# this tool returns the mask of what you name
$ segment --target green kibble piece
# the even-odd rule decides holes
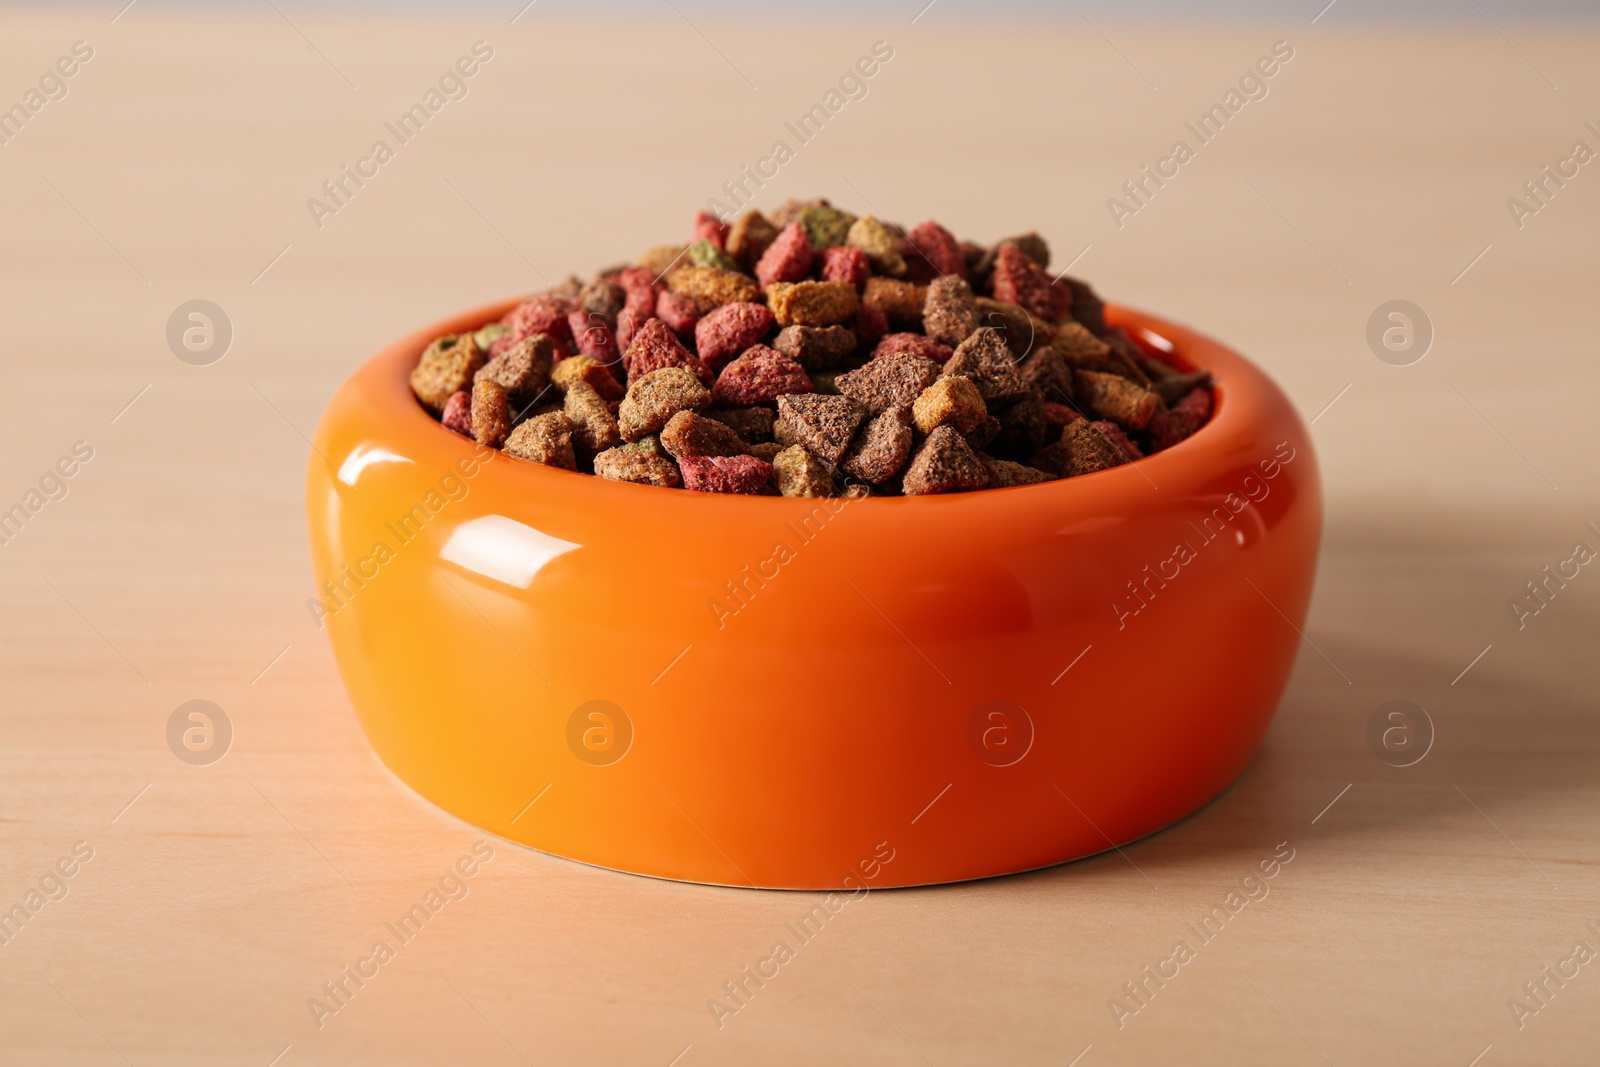
[[[798,221],[810,239],[814,250],[819,250],[826,247],[845,244],[850,228],[858,220],[856,215],[828,206],[811,206],[802,211]]]
[[[487,353],[495,341],[502,336],[511,332],[510,327],[500,323],[492,323],[478,330],[474,335],[474,342],[480,351]]]
[[[740,268],[736,261],[718,248],[708,239],[701,239],[690,245],[685,255],[685,259],[694,266],[738,272]]]

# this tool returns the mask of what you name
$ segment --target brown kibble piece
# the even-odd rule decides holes
[[[921,327],[926,288],[910,282],[876,276],[868,279],[861,297],[861,303],[884,314],[892,325],[907,328]]]
[[[649,270],[653,279],[660,279],[665,273],[684,262],[683,256],[686,245],[663,245],[654,247],[639,257],[636,262],[637,266]]]
[[[771,407],[720,407],[707,409],[704,414],[708,418],[714,419],[733,429],[745,442],[754,444],[772,440],[776,412]]]
[[[1187,373],[1178,373],[1155,382],[1154,389],[1166,404],[1170,406],[1177,403],[1193,389],[1209,387],[1211,380],[1210,371],[1200,370]]]
[[[799,443],[799,439],[795,432],[793,425],[784,418],[781,412],[782,405],[779,404],[779,413],[774,421],[773,442],[781,447],[787,447]]]
[[[583,312],[587,316],[598,316],[608,329],[615,329],[617,315],[622,309],[626,301],[626,294],[618,284],[597,278],[582,286],[577,295],[575,310]]]
[[[617,420],[602,397],[586,382],[576,381],[567,390],[563,411],[573,426],[573,438],[578,447],[591,454],[617,446],[621,441]]]
[[[871,484],[880,485],[890,480],[903,469],[910,455],[913,439],[910,405],[902,405],[885,411],[864,426],[840,463],[844,470]]]
[[[876,416],[892,408],[913,403],[940,375],[939,365],[920,356],[897,353],[874,358],[861,367],[838,376],[834,381],[839,392],[860,402],[869,413]]]
[[[770,461],[773,468],[773,481],[781,495],[789,497],[826,497],[835,495],[836,487],[831,473],[824,461],[801,445],[796,444],[779,450]]]
[[[703,313],[725,304],[741,302],[759,302],[761,295],[759,287],[754,279],[743,274],[711,267],[690,267],[675,269],[666,280],[671,291],[677,295],[691,298],[700,306]]]
[[[1015,357],[998,330],[985,328],[977,331],[961,343],[943,369],[944,375],[957,375],[971,379],[986,402],[1001,404],[1020,398],[1028,393],[1028,385],[1017,370]]]
[[[745,440],[726,423],[688,411],[678,411],[668,422],[661,432],[660,439],[663,448],[675,459],[680,460],[687,456],[733,456],[746,454],[748,450]]]
[[[837,463],[846,451],[857,429],[866,416],[866,410],[854,400],[845,396],[824,396],[813,394],[779,396],[777,403],[780,425],[784,427],[784,436],[775,428],[775,440],[785,444],[801,444],[831,463]]]
[[[1081,405],[1127,429],[1137,430],[1145,428],[1161,406],[1160,398],[1156,393],[1117,375],[1090,371],[1078,371],[1075,375],[1075,391]]]
[[[620,399],[624,394],[622,386],[606,366],[593,358],[584,356],[573,356],[556,362],[550,373],[550,382],[564,394],[574,382],[582,382],[588,385],[607,402]]]
[[[929,282],[922,312],[922,323],[925,335],[953,347],[959,345],[980,326],[976,298],[966,280],[956,275],[944,275]]]
[[[769,463],[773,463],[777,455],[781,453],[787,446],[782,445],[772,441],[768,441],[752,445],[748,453]]]
[[[979,455],[990,477],[989,488],[1006,488],[1055,480],[1056,476],[1048,472],[1019,463],[998,459],[985,455]]]
[[[986,406],[976,385],[965,377],[945,376],[939,378],[916,398],[913,405],[913,416],[916,427],[922,434],[931,436],[935,429],[948,424],[960,434],[967,434],[983,425],[988,416]]]
[[[1120,327],[1108,331],[1105,340],[1111,350],[1108,372],[1123,376],[1146,388],[1152,387],[1152,380],[1143,368],[1143,362],[1147,358],[1141,348]]]
[[[744,270],[753,273],[754,266],[779,233],[780,228],[769,220],[759,211],[752,209],[741,214],[732,225],[726,241],[726,252],[736,260]]]
[[[681,486],[681,475],[675,463],[665,456],[631,445],[608,449],[595,457],[594,470],[596,475],[606,479],[672,488]]]
[[[692,371],[684,367],[667,367],[644,376],[631,385],[619,408],[619,427],[624,440],[631,441],[663,429],[676,413],[686,410],[701,410],[710,405],[711,395]]]
[[[840,391],[837,385],[837,379],[848,372],[840,369],[823,370],[808,374],[814,392],[829,395],[840,395]]]
[[[976,298],[980,326],[990,327],[1001,331],[1008,346],[1019,360],[1039,348],[1053,343],[1054,331],[1051,325],[1036,317],[1018,305],[980,296]]]
[[[976,450],[987,448],[1000,432],[1001,428],[1000,420],[994,416],[990,415],[985,417],[983,421],[971,431],[963,435],[969,444]]]
[[[998,430],[989,442],[990,450],[1004,456],[1030,456],[1045,444],[1050,429],[1042,401],[1028,395],[998,412]]]
[[[1103,313],[1103,303],[1088,284],[1078,279],[1063,275],[1060,280],[1072,293],[1071,316],[1098,337],[1108,332]]]
[[[1077,369],[1113,372],[1119,365],[1112,355],[1111,346],[1077,322],[1063,322],[1056,327],[1051,345],[1065,361]]]
[[[1018,365],[1018,370],[1024,382],[1041,396],[1043,400],[1056,403],[1069,402],[1073,397],[1073,373],[1071,368],[1052,345],[1037,349]]]
[[[486,363],[475,375],[475,382],[487,379],[494,380],[505,389],[509,404],[519,407],[532,402],[550,383],[550,375],[554,365],[554,344],[549,334],[537,333],[523,339]]]
[[[531,418],[517,426],[506,439],[504,449],[508,454],[542,464],[573,470],[578,469],[572,441],[572,424],[563,413],[556,411]]]
[[[1043,449],[1033,457],[1032,467],[1064,477],[1073,477],[1111,468],[1129,462],[1123,452],[1087,419],[1079,419],[1065,426],[1061,440]]]
[[[772,347],[788,356],[809,371],[828,369],[836,365],[855,350],[857,339],[853,332],[845,326],[821,326],[793,325],[782,329],[773,340]]]
[[[492,380],[485,379],[474,383],[471,402],[472,438],[480,444],[495,448],[501,447],[511,430],[511,424],[506,391],[500,384]]]
[[[932,432],[912,460],[903,479],[903,490],[908,496],[981,489],[990,484],[988,471],[965,439],[951,426],[940,426]]]
[[[775,283],[767,287],[767,301],[779,326],[799,325],[821,327],[838,325],[853,318],[859,305],[859,298],[854,287],[846,282],[822,281],[804,281],[796,283]]]
[[[470,332],[439,338],[428,346],[410,377],[410,385],[418,400],[436,416],[441,415],[445,405],[453,393],[471,390],[475,373],[484,365],[485,359]]]

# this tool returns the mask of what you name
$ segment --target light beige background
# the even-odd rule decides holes
[[[0,15],[0,103],[15,99],[78,39],[95,57],[0,155],[0,323],[7,402],[0,423],[0,507],[10,507],[80,439],[95,457],[0,555],[0,906],[10,907],[78,840],[95,856],[0,954],[0,1062],[23,1064],[675,1063],[1002,1063],[1547,1064],[1587,1062],[1600,1034],[1600,963],[1588,965],[1519,1030],[1506,1001],[1600,926],[1595,640],[1599,579],[1588,567],[1519,633],[1507,602],[1598,522],[1594,302],[1600,175],[1592,163],[1519,232],[1504,202],[1600,119],[1594,31],[1513,24],[1370,25],[1301,11],[1276,23],[1160,29],[1080,20],[1005,26],[942,3],[921,16],[765,26],[692,13],[583,24],[542,12],[367,18],[261,5],[220,15],[119,3]],[[1105,292],[1228,339],[1278,378],[1313,425],[1329,500],[1325,559],[1299,663],[1264,752],[1232,790],[1186,822],[1126,850],[1056,869],[956,888],[880,893],[852,905],[720,1031],[706,1003],[812,905],[809,897],[668,884],[590,869],[504,843],[454,902],[320,1030],[305,1003],[483,836],[409,794],[367,750],[304,600],[311,593],[300,497],[308,436],[336,384],[377,347],[435,317],[682,237],[690,214],[881,38],[895,57],[762,194],[762,204],[816,193],[911,224],[931,216],[984,240],[1035,226]],[[1104,203],[1279,39],[1296,55],[1229,127],[1119,231]],[[319,231],[304,204],[479,39],[495,56],[434,121]],[[1283,840],[1296,854],[1271,886],[1119,1032],[1106,1003]],[[1438,731],[1426,760],[1405,770],[1379,763],[1363,738],[1368,715],[1390,698],[1421,703]],[[193,297],[224,306],[237,334],[228,356],[208,368],[180,364],[163,340],[168,314]],[[1409,368],[1380,363],[1363,340],[1368,314],[1393,297],[1420,303],[1437,330],[1430,354]],[[221,763],[187,767],[165,745],[167,716],[191,697],[222,705],[237,734]]]

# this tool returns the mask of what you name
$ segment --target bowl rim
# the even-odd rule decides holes
[[[1132,462],[1088,474],[1025,485],[952,493],[903,496],[864,494],[857,499],[879,501],[874,507],[938,507],[1002,494],[1089,491],[1105,492],[1156,484],[1153,476],[1190,470],[1248,431],[1274,393],[1297,416],[1270,376],[1232,348],[1190,328],[1123,305],[1105,303],[1107,324],[1120,327],[1180,369],[1205,369],[1212,372],[1213,414],[1206,424],[1179,444]],[[443,318],[398,340],[361,364],[351,378],[373,387],[367,398],[379,405],[366,414],[396,434],[427,434],[428,450],[443,452],[451,462],[482,456],[482,446],[443,426],[416,400],[408,381],[426,346],[439,337],[471,331],[496,322],[527,298],[500,300]],[[498,473],[535,491],[575,485],[562,479],[578,478],[598,490],[651,495],[638,500],[662,500],[663,487],[619,481],[524,460],[496,448],[494,458],[510,460]],[[748,494],[698,493],[693,496],[725,500],[724,507],[791,507],[794,498]],[[702,499],[696,506],[719,506]]]

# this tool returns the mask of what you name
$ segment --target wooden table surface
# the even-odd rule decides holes
[[[684,6],[593,24],[558,8],[399,16],[242,5],[223,14],[119,2],[0,14],[0,105],[19,100],[75,48],[91,52],[0,149],[0,306],[8,403],[0,427],[0,509],[39,506],[0,552],[0,907],[25,909],[0,950],[0,1062],[20,1064],[991,1064],[1567,1064],[1592,1062],[1600,1023],[1600,744],[1595,697],[1600,575],[1583,566],[1520,624],[1509,603],[1582,542],[1600,549],[1593,316],[1600,171],[1583,165],[1518,222],[1506,202],[1581,141],[1600,150],[1599,35],[1581,25],[1360,23],[1340,9],[1220,27],[982,21],[960,6],[769,25]],[[1036,227],[1105,292],[1227,338],[1276,376],[1313,425],[1329,498],[1325,550],[1300,660],[1263,752],[1233,788],[1189,820],[1123,850],[1062,867],[959,887],[875,893],[849,907],[721,1027],[708,1004],[813,904],[806,895],[698,887],[603,872],[491,839],[422,802],[379,765],[362,738],[324,641],[303,607],[311,588],[301,497],[308,436],[336,383],[388,340],[444,314],[681,238],[691,212],[783,137],[796,150],[758,202],[810,195],[987,239]],[[318,227],[307,205],[480,40],[494,53],[428,123]],[[480,841],[493,855],[436,918],[331,1013],[307,1006]],[[176,759],[165,732],[174,708],[194,698],[218,704],[234,731],[225,759],[200,767]],[[1368,747],[1368,719],[1391,699],[1426,708],[1435,736],[1421,763],[1394,768]],[[234,333],[226,358],[202,367],[178,360],[165,337],[174,309],[198,298],[222,307]],[[1435,335],[1425,359],[1396,367],[1368,348],[1367,319],[1394,298],[1420,305]],[[880,39],[894,56],[809,144],[795,145],[785,129]],[[1185,130],[1281,40],[1294,57],[1205,145]],[[1106,201],[1183,137],[1195,156],[1117,227]],[[1209,941],[1190,930],[1276,850],[1294,858]],[[1193,956],[1140,1006],[1124,992],[1181,940]]]

